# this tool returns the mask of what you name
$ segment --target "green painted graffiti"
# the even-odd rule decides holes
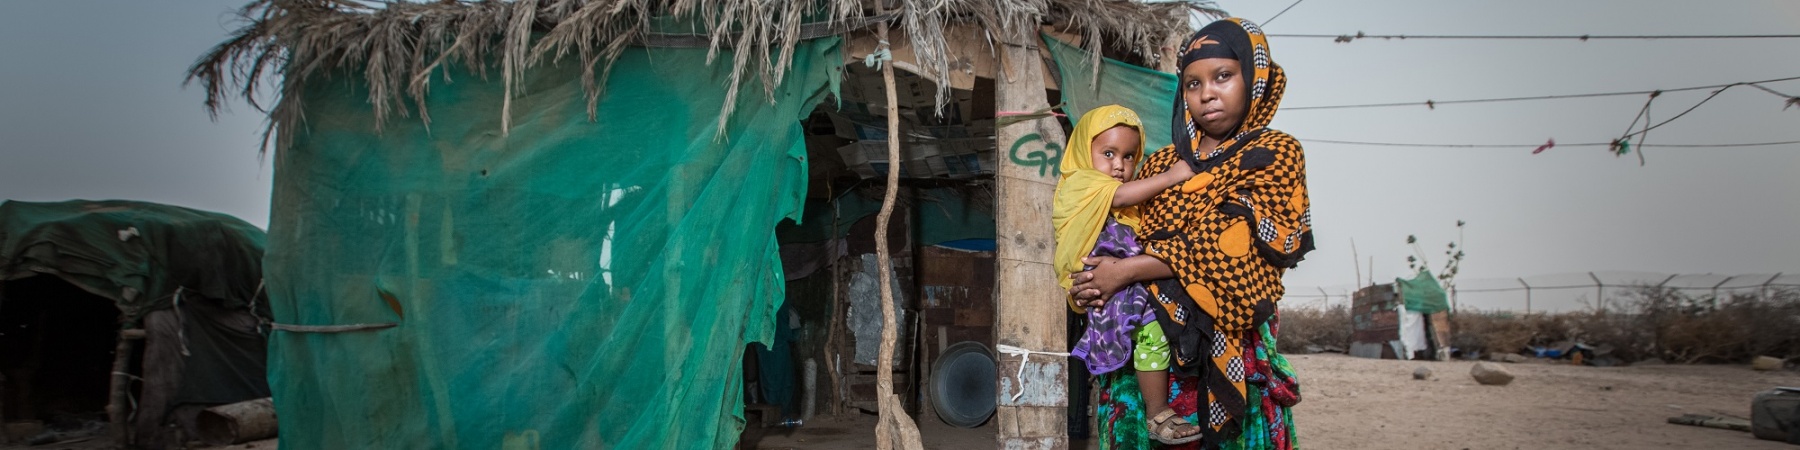
[[[1061,146],[1053,142],[1045,141],[1040,148],[1026,149],[1030,151],[1021,155],[1021,150],[1026,148],[1026,144],[1037,141],[1044,141],[1042,136],[1036,133],[1032,133],[1019,138],[1012,146],[1008,156],[1013,163],[1028,167],[1036,167],[1040,177],[1058,173],[1051,168],[1059,165],[1063,150]]]

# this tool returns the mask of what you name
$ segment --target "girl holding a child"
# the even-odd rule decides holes
[[[1102,448],[1147,448],[1156,443],[1184,448],[1231,449],[1292,449],[1295,442],[1290,408],[1300,401],[1300,388],[1288,363],[1275,349],[1280,322],[1276,304],[1284,292],[1280,277],[1313,248],[1303,151],[1295,138],[1269,127],[1285,88],[1286,74],[1272,61],[1266,37],[1254,24],[1237,18],[1211,23],[1191,36],[1181,48],[1177,95],[1173,102],[1173,145],[1141,157],[1141,126],[1129,109],[1099,108],[1085,115],[1071,137],[1056,198],[1057,269],[1070,291],[1070,306],[1089,315],[1091,325],[1074,351],[1100,378],[1101,402],[1097,412]],[[1134,159],[1110,163],[1105,148]]]

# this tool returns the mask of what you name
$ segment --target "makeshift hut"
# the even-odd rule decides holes
[[[271,393],[265,379],[266,331],[257,319],[268,315],[261,291],[264,232],[244,221],[225,215],[165,205],[124,201],[73,201],[50,203],[0,202],[0,330],[0,374],[3,378],[0,412],[11,430],[72,432],[90,424],[110,423],[120,444],[159,449],[178,442],[168,425],[175,421],[191,434],[194,415],[204,407],[266,397]]]
[[[267,283],[276,323],[270,377],[285,444],[306,448],[410,446],[667,448],[729,446],[743,428],[745,391],[765,419],[880,406],[889,395],[919,410],[933,359],[959,341],[973,341],[999,360],[998,373],[1028,376],[990,378],[1002,443],[1063,439],[1069,383],[1063,359],[996,354],[998,346],[1066,352],[1065,310],[1051,272],[1050,202],[1066,124],[1048,114],[1061,86],[1045,38],[1076,47],[1091,79],[1107,57],[1156,68],[1204,5],[1113,0],[657,1],[374,2],[265,0],[245,8],[246,27],[197,62],[191,73],[215,107],[233,93],[254,99],[263,76],[279,77],[269,109],[275,172]],[[885,277],[895,294],[896,326],[887,328],[878,293]],[[892,358],[879,358],[881,331],[899,332]],[[900,197],[890,221],[875,220],[888,193]]]
[[[1381,359],[1430,359],[1445,360],[1449,358],[1450,306],[1443,288],[1429,271],[1421,271],[1411,279],[1397,278],[1394,283],[1369,286],[1359,290],[1353,295],[1351,308],[1352,334],[1350,353],[1354,356]]]

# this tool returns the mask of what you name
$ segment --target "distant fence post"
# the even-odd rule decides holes
[[[1517,278],[1517,280],[1520,284],[1524,286],[1526,293],[1525,312],[1528,316],[1532,311],[1532,287],[1521,277]]]
[[[1759,295],[1760,301],[1765,302],[1769,301],[1768,289],[1770,284],[1771,284],[1783,274],[1778,272],[1761,285]]]
[[[1592,272],[1587,273],[1596,284],[1597,293],[1596,300],[1596,305],[1599,311],[1598,312],[1604,315],[1607,309],[1605,304],[1604,295],[1604,285],[1598,277]]]
[[[1719,306],[1719,296],[1718,289],[1725,284],[1737,276],[1729,276],[1717,284],[1711,289],[1712,293],[1712,297],[1711,301],[1712,305],[1715,309]]]

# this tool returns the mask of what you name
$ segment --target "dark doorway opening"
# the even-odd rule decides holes
[[[109,399],[111,376],[118,336],[120,313],[111,300],[88,292],[55,276],[40,275],[0,283],[3,293],[0,297],[0,374],[5,376],[0,397],[0,410],[6,421],[41,421],[48,429],[75,429],[106,420],[105,408]]]

